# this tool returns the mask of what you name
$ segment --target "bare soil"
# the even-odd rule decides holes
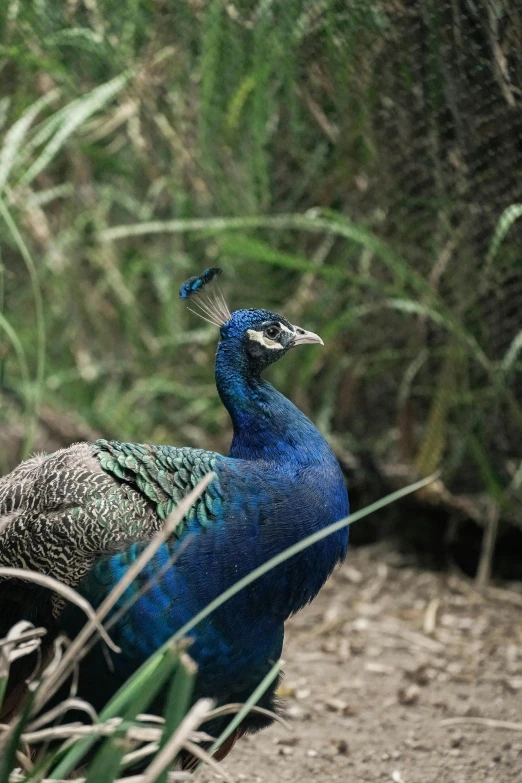
[[[232,780],[253,783],[307,783],[327,781],[418,783],[522,783],[522,594],[520,585],[508,590],[490,589],[486,598],[475,592],[472,582],[458,576],[405,567],[398,556],[379,546],[351,551],[346,563],[330,580],[314,603],[288,623],[284,657],[285,676],[281,690],[291,731],[277,724],[259,735],[240,741],[222,766]],[[222,779],[206,769],[196,775],[198,783],[210,783]]]

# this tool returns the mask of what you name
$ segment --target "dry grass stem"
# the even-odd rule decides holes
[[[89,620],[93,627],[98,632],[105,643],[115,652],[120,652],[119,647],[113,643],[108,634],[102,625],[96,613],[90,603],[72,588],[64,584],[51,576],[28,570],[8,567],[0,567],[0,576],[19,579],[37,584],[59,594],[67,600],[79,607],[88,616]]]
[[[522,723],[518,723],[487,718],[473,717],[455,717],[440,721],[440,726],[467,725],[465,724],[481,726],[488,728],[507,730],[518,732],[522,732]]]
[[[192,732],[197,729],[204,719],[206,714],[213,708],[213,702],[209,699],[200,699],[190,710],[180,724],[177,730],[169,739],[148,767],[144,774],[142,783],[154,783],[158,777],[176,757],[189,740]]]
[[[204,749],[192,742],[187,741],[183,747],[196,758],[207,766],[214,770],[218,776],[219,776],[229,783],[234,783],[233,778],[226,773],[222,766],[208,753]]]
[[[239,703],[231,703],[215,709],[208,713],[205,717],[205,722],[218,717],[235,714],[241,710],[244,704]],[[281,716],[274,712],[255,705],[250,708],[250,711],[268,717],[282,725],[286,729],[289,731],[293,730],[290,724],[281,717]]]

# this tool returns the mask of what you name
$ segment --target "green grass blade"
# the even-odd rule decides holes
[[[522,204],[513,204],[504,210],[496,226],[486,258],[486,266],[489,266],[494,260],[502,243],[514,222],[522,216]]]
[[[8,673],[7,675],[3,676],[5,675],[0,676],[0,711],[2,706],[4,699],[8,681]]]
[[[0,756],[0,783],[9,783],[11,773],[17,765],[16,762],[16,754],[21,737],[30,718],[30,714],[35,694],[30,692],[25,702],[22,713],[18,718],[13,731],[6,746],[2,748]]]
[[[160,749],[164,747],[168,740],[178,728],[189,709],[197,672],[197,667],[190,657],[186,654],[181,657],[173,679],[170,685],[164,712],[165,724],[163,734],[160,743]],[[167,769],[157,778],[157,783],[166,783],[168,775]]]
[[[518,356],[522,350],[522,329],[513,339],[500,364],[500,368],[503,373],[508,373],[512,368]]]
[[[149,705],[172,674],[175,668],[179,668],[179,653],[176,645],[171,645],[165,652],[157,669],[147,680],[139,691],[134,694],[122,716],[123,721],[122,725],[114,735],[105,741],[90,765],[86,783],[112,783],[116,776],[123,756],[132,749],[124,736],[129,727],[135,720],[138,714],[144,712]],[[51,780],[56,773],[51,775]]]
[[[2,313],[0,313],[0,328],[4,331],[12,345],[16,354],[20,370],[20,373],[25,394],[27,397],[29,395],[30,377],[29,369],[23,345],[18,335],[12,326]]]
[[[252,707],[256,705],[259,700],[270,686],[279,674],[281,665],[279,660],[273,666],[238,712],[229,723],[225,729],[215,741],[211,747],[209,753],[212,754],[218,749],[240,724]]]
[[[29,275],[36,315],[37,347],[37,361],[34,394],[33,399],[33,413],[30,423],[29,431],[26,431],[23,453],[24,458],[30,454],[33,442],[39,403],[42,394],[45,371],[46,347],[46,330],[43,303],[43,299],[35,263],[4,201],[0,198],[0,212],[24,261]]]
[[[61,125],[42,151],[38,157],[21,178],[20,184],[25,186],[31,183],[47,166],[74,132],[91,116],[102,108],[109,102],[123,89],[130,77],[132,71],[126,71],[118,76],[94,89],[86,96],[73,102],[68,108]]]
[[[147,688],[147,683],[156,676],[160,668],[164,651],[164,646],[160,651],[145,663],[133,676],[118,692],[120,696],[116,703],[116,708],[110,717],[116,717],[122,712],[126,704],[130,702],[139,695],[141,691]],[[74,769],[91,747],[95,740],[90,737],[76,742],[73,747],[68,750],[55,768],[49,775],[49,779],[58,780],[63,779]],[[100,719],[105,720],[109,713],[105,710],[100,714]]]
[[[242,259],[250,259],[280,267],[303,272],[311,272],[319,276],[338,281],[349,279],[356,276],[351,274],[346,269],[334,266],[318,266],[307,259],[297,255],[283,252],[276,249],[267,243],[241,234],[226,234],[218,239],[220,248],[223,254],[238,257]]]
[[[44,108],[56,98],[59,93],[59,89],[53,89],[32,104],[24,113],[17,122],[14,123],[5,136],[3,145],[0,151],[0,192],[7,182],[9,175],[17,159],[18,152],[25,139],[32,124],[39,113]]]

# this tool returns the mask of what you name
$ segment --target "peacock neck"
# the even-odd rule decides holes
[[[260,459],[288,464],[289,460],[300,464],[309,464],[331,454],[330,448],[310,420],[285,397],[259,375],[251,370],[241,348],[230,341],[222,341],[219,345],[216,360],[216,385],[221,399],[231,418],[233,425],[233,438],[229,456],[245,459]]]

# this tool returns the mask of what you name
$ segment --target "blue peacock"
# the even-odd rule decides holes
[[[137,558],[173,508],[211,470],[216,476],[172,536],[149,563],[130,591],[152,583],[111,628],[111,636],[123,652],[114,657],[114,671],[108,665],[101,645],[97,645],[82,664],[78,692],[99,709],[131,673],[200,610],[232,584],[281,551],[349,514],[348,497],[340,467],[329,445],[308,418],[262,377],[263,371],[292,348],[306,344],[323,344],[319,336],[291,324],[285,317],[264,309],[243,309],[230,313],[218,284],[219,269],[212,268],[182,284],[180,296],[221,331],[215,363],[216,387],[234,427],[229,456],[198,448],[146,445],[105,440],[78,444],[51,454],[34,456],[0,480],[0,565],[18,566],[49,574],[76,588],[97,606]],[[199,667],[195,697],[210,696],[219,704],[245,701],[281,655],[285,621],[314,598],[337,563],[345,558],[349,533],[345,527],[296,555],[234,596],[191,631],[190,653]],[[0,583],[0,637],[21,617],[47,626],[53,632],[75,633],[79,621],[75,611],[47,591],[29,584],[5,580]],[[235,735],[256,731],[271,722],[268,717],[251,713]],[[260,706],[274,709],[276,684],[261,699]]]

